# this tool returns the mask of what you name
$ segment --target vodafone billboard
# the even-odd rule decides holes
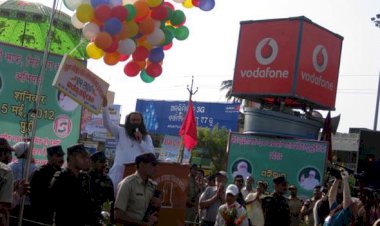
[[[288,103],[295,107],[305,106],[311,106],[315,109],[335,109],[336,94],[343,37],[336,34],[312,22],[305,17],[241,22],[241,26],[231,95],[244,98],[271,101],[277,97],[286,98]]]

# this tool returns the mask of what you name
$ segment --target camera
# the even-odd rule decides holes
[[[327,167],[327,171],[329,174],[337,179],[342,179],[341,172],[340,170],[334,167]]]

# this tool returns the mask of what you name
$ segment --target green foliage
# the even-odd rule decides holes
[[[209,128],[198,128],[198,137],[197,152],[192,154],[198,157],[209,158],[211,159],[214,167],[212,170],[214,172],[221,170],[225,170],[226,166],[227,158],[227,143],[229,135],[229,131],[223,127],[219,130],[218,125],[216,125],[212,130]]]

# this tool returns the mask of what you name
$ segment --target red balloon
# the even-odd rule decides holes
[[[152,19],[157,20],[163,20],[167,18],[168,14],[168,10],[166,6],[165,5],[162,5],[158,6],[152,9],[151,16]]]
[[[142,46],[138,46],[135,51],[132,55],[133,60],[136,61],[143,61],[148,57],[149,51],[148,49]]]
[[[102,4],[102,5],[97,6],[95,9],[95,18],[99,21],[103,22],[111,18],[111,8],[107,5]]]
[[[169,2],[164,1],[166,2],[163,3],[164,6],[168,6],[170,8],[174,11],[175,9],[174,5]]]
[[[146,73],[150,76],[155,78],[161,75],[162,71],[162,66],[158,63],[152,63],[148,65],[146,69]]]
[[[168,45],[163,46],[163,50],[168,50],[172,47],[173,43],[174,42],[171,42],[167,44]]]
[[[118,44],[119,40],[116,38],[112,38],[112,42],[110,46],[106,49],[104,51],[108,53],[110,53],[115,52],[118,48]]]
[[[111,13],[112,17],[114,17],[120,20],[121,22],[126,21],[126,20],[128,16],[128,12],[126,8],[123,6],[120,5],[116,6],[111,9]]]
[[[140,70],[140,68],[139,64],[133,61],[131,61],[127,63],[124,68],[124,73],[128,76],[133,77],[139,74]]]
[[[199,7],[199,0],[192,0],[192,4],[197,7]]]
[[[129,60],[130,55],[128,55],[120,54],[120,56],[119,61],[122,62],[127,60],[128,58]]]

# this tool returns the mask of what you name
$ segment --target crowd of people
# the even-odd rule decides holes
[[[308,199],[302,199],[297,196],[297,186],[289,185],[285,177],[280,176],[273,179],[274,191],[268,191],[268,183],[259,180],[254,188],[255,181],[252,176],[243,177],[242,175],[235,175],[232,184],[228,185],[226,172],[220,171],[202,181],[195,178],[202,178],[202,170],[195,171],[197,166],[193,165],[189,177],[194,177],[189,185],[193,187],[188,197],[186,220],[187,225],[215,226],[243,225],[241,226],[355,226],[370,226],[380,225],[380,207],[376,193],[367,191],[361,186],[357,192],[349,183],[349,174],[343,170],[338,176],[332,177],[325,186],[315,185],[313,189],[313,195]],[[189,214],[191,210],[198,215]]]

